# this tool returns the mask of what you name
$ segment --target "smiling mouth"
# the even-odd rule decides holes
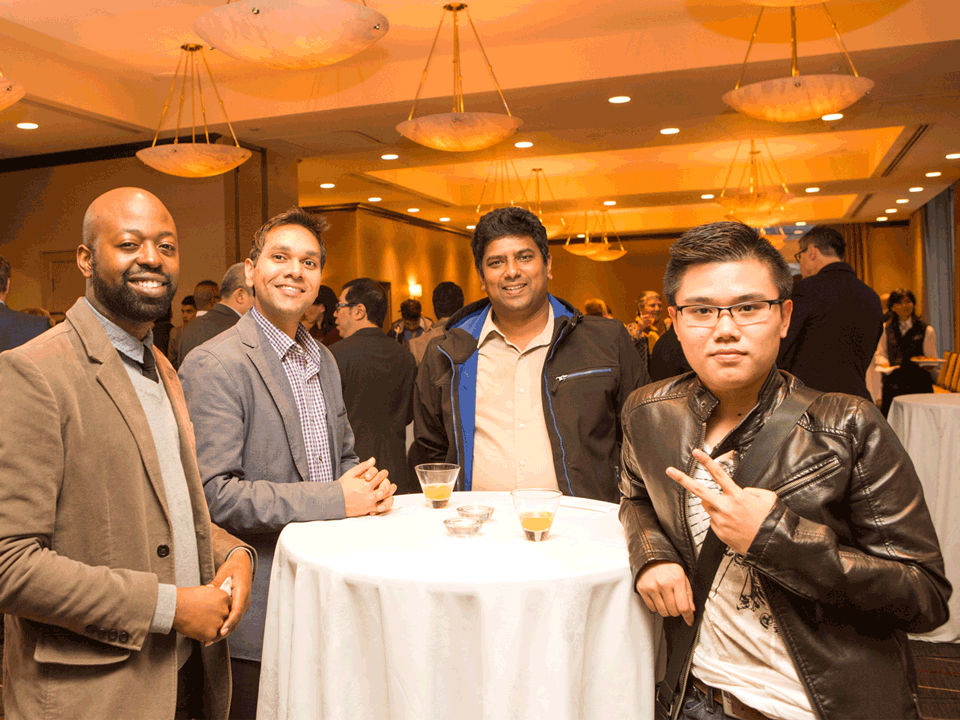
[[[167,284],[166,280],[148,279],[131,279],[127,282],[139,290],[151,293],[163,289]]]
[[[522,284],[506,286],[503,287],[503,291],[506,293],[518,293],[526,287],[526,283],[522,283]]]
[[[305,293],[305,289],[294,286],[286,285],[276,285],[277,289],[283,293],[290,296],[294,296]]]

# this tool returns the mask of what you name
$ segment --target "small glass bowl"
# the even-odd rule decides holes
[[[482,523],[490,519],[494,511],[494,507],[477,505],[458,506],[457,511],[461,517],[475,519]]]
[[[458,517],[454,518],[449,518],[444,520],[444,524],[449,534],[455,537],[470,537],[478,534],[482,526],[482,522],[476,519],[463,517]]]

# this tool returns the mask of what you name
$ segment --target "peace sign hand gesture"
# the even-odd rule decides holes
[[[667,468],[667,475],[701,499],[703,509],[709,514],[711,527],[719,539],[742,556],[747,553],[763,522],[775,504],[777,496],[773,491],[756,488],[742,488],[735,483],[720,464],[700,449],[693,449],[693,456],[709,473],[723,490],[722,494],[712,491],[674,467]]]

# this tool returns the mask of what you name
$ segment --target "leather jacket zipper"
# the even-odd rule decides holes
[[[797,491],[818,480],[841,464],[839,458],[832,456],[830,458],[814,466],[800,476],[793,479],[780,488],[776,488],[775,491],[779,498],[783,498]]]

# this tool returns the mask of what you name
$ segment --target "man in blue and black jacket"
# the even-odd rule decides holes
[[[631,391],[649,382],[649,376],[623,325],[615,320],[583,315],[567,303],[548,294],[551,264],[545,229],[535,215],[518,207],[494,209],[479,220],[472,241],[475,265],[488,298],[466,306],[446,323],[442,335],[430,342],[420,368],[414,402],[415,442],[410,455],[413,462],[453,462],[463,467],[457,490],[510,490],[525,487],[553,487],[568,495],[617,502],[621,438],[620,411]]]

